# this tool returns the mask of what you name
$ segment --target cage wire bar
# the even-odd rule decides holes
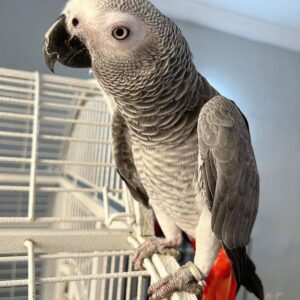
[[[0,68],[0,299],[28,300],[51,299],[94,300],[145,299],[148,285],[176,270],[179,266],[173,258],[156,255],[144,261],[145,271],[133,271],[133,251],[144,241],[144,237],[153,235],[153,225],[152,212],[144,208],[133,200],[114,167],[111,150],[111,123],[114,106],[112,99],[102,92],[94,79],[84,80]],[[196,299],[194,296],[178,292],[171,297],[175,300],[184,299],[189,300]],[[26,278],[22,278],[21,273],[17,266],[27,261]],[[1,276],[1,270],[8,275],[5,277]]]

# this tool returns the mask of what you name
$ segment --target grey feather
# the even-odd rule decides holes
[[[198,127],[198,131],[200,154],[203,161],[202,171],[207,192],[209,204],[212,211],[212,228],[217,237],[230,249],[246,246],[249,242],[251,230],[257,214],[259,193],[259,178],[249,132],[244,117],[234,103],[221,96],[216,96],[204,105],[200,113]]]
[[[135,199],[143,204],[147,207],[149,207],[149,199],[147,193],[142,184],[139,176],[133,159],[131,145],[130,140],[128,134],[128,129],[122,116],[118,110],[115,110],[113,118],[112,127],[112,143],[114,160],[119,174],[126,184],[132,195]]]

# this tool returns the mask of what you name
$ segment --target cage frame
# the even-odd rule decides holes
[[[0,107],[0,118],[17,122],[25,122],[31,130],[20,132],[13,130],[0,130],[0,137],[14,141],[18,139],[30,140],[30,151],[26,145],[26,153],[30,152],[30,156],[3,155],[5,148],[0,154],[0,166],[20,164],[28,171],[24,166],[29,164],[29,178],[20,173],[4,173],[0,175],[0,192],[21,192],[28,193],[28,204],[26,216],[0,217],[0,263],[27,261],[28,267],[28,275],[26,279],[0,281],[0,287],[21,286],[28,285],[28,300],[36,300],[35,289],[36,285],[60,282],[90,281],[96,293],[97,285],[93,284],[96,280],[107,280],[136,277],[138,281],[137,299],[141,299],[141,277],[150,276],[152,283],[175,271],[179,266],[174,258],[155,254],[150,258],[144,260],[145,271],[128,271],[120,273],[98,273],[49,277],[42,276],[38,279],[35,275],[35,264],[37,260],[54,260],[91,258],[95,261],[105,255],[115,256],[132,255],[134,250],[148,237],[153,236],[153,213],[133,200],[125,184],[119,189],[84,182],[83,178],[73,173],[53,176],[44,171],[39,174],[38,166],[43,165],[49,166],[50,171],[62,165],[72,167],[82,167],[114,168],[110,153],[108,162],[83,160],[68,160],[68,153],[71,143],[87,144],[97,149],[96,144],[101,144],[107,153],[107,149],[103,145],[110,145],[111,141],[107,137],[98,141],[88,135],[79,137],[73,136],[76,126],[96,126],[110,127],[110,122],[91,118],[87,120],[78,118],[84,113],[105,113],[98,109],[92,109],[81,104],[101,100],[106,106],[106,113],[112,116],[114,109],[113,99],[101,91],[94,79],[84,80],[51,75],[43,75],[38,72],[27,72],[0,68],[0,104],[8,107],[22,105],[30,107],[27,112],[22,112],[19,108],[14,111],[6,111]],[[37,194],[39,193],[69,193],[91,213],[87,216],[36,216]],[[39,150],[41,143],[49,142],[62,143],[59,157],[39,158]],[[70,135],[47,133],[47,127],[41,132],[42,122],[56,124],[69,124]],[[42,114],[44,107],[50,111],[57,109],[72,109],[76,111],[70,117]],[[175,293],[170,299],[196,300],[195,296],[184,293]],[[72,104],[47,101],[47,97],[57,97],[72,100]],[[124,212],[112,212],[112,203],[119,204],[122,202]],[[70,225],[82,226],[93,223],[95,228],[77,230]],[[65,83],[65,90],[75,94],[62,94],[60,89]],[[99,205],[98,193],[102,194],[102,206]],[[45,143],[43,151],[48,154],[47,145]],[[90,99],[89,93],[97,94]],[[109,245],[105,244],[102,240],[109,241]],[[61,226],[58,231],[54,226]],[[122,199],[118,198],[119,193]]]

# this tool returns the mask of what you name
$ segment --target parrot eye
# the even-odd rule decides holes
[[[124,27],[117,27],[113,30],[112,34],[115,39],[120,40],[124,40],[128,37],[130,32],[128,28]]]

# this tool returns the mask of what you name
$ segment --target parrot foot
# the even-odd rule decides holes
[[[134,263],[134,266],[136,270],[142,270],[143,268],[142,264],[144,259],[147,258],[151,257],[155,253],[163,255],[169,255],[173,256],[177,259],[180,259],[181,255],[181,253],[175,248],[178,246],[182,243],[182,238],[180,235],[180,237],[173,239],[169,239],[153,237],[147,240],[137,248],[133,259]]]
[[[164,278],[150,286],[148,290],[148,295],[150,296],[149,300],[159,300],[170,297],[174,292],[185,292],[197,295],[199,298],[197,299],[202,299],[202,287],[198,284],[193,275],[190,269],[187,265],[184,265],[175,272],[175,273]]]

